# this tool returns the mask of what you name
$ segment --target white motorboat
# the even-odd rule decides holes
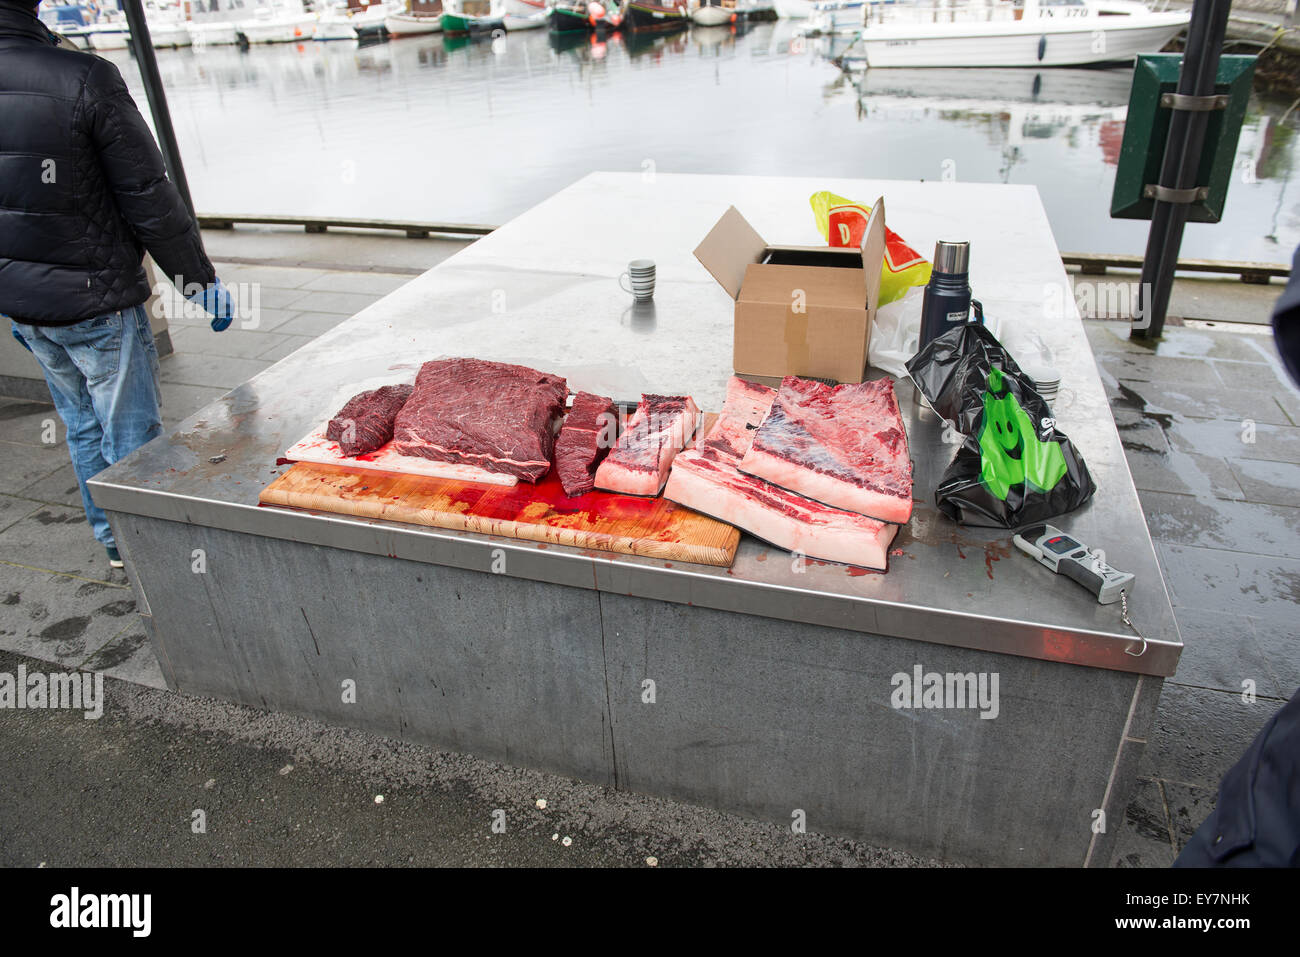
[[[851,33],[862,29],[866,12],[870,4],[867,0],[819,0],[814,3],[814,11],[809,20],[809,28],[824,34],[841,33]]]
[[[694,23],[701,26],[719,26],[729,24],[736,21],[738,17],[738,13],[735,0],[700,0],[699,4],[692,9],[691,18]]]
[[[243,0],[238,0],[239,7],[234,6],[235,0],[190,0],[187,28],[193,46],[199,50],[207,46],[233,45],[241,42],[238,24],[246,15],[243,9]]]
[[[843,70],[895,67],[1008,67],[1067,66],[1130,61],[1140,52],[1157,52],[1187,26],[1191,11],[1154,12],[1132,0],[974,0],[964,3],[870,5],[860,37],[838,60]]]
[[[358,36],[365,37],[383,34],[386,30],[386,20],[389,15],[397,14],[403,11],[403,4],[384,0],[347,0],[348,13],[352,25]]]
[[[333,41],[337,40],[348,41],[357,40],[359,35],[352,23],[346,6],[332,6],[322,9],[317,15],[316,22],[312,31],[312,39],[316,41]]]
[[[130,38],[129,27],[124,13],[119,10],[101,12],[96,20],[89,24],[84,34],[90,49],[98,51],[118,50],[127,48]]]
[[[442,31],[441,20],[443,9],[442,0],[413,0],[404,12],[386,14],[384,22],[385,28],[390,36],[423,35]]]
[[[501,6],[504,24],[506,31],[514,31],[539,28],[548,25],[549,12],[546,0],[504,0]]]
[[[193,47],[200,49],[206,46],[229,45],[239,44],[239,34],[236,24],[232,21],[215,19],[200,21],[191,20],[186,26]]]
[[[152,0],[145,2],[145,14],[152,45],[156,48],[175,48],[191,46],[192,42],[185,13],[179,4],[166,5]]]
[[[774,8],[779,19],[808,19],[814,15],[814,0],[774,0]]]
[[[48,2],[41,4],[37,15],[48,29],[59,36],[64,45],[84,50],[89,49],[89,32],[93,21],[89,18],[87,9],[80,5],[68,2]]]
[[[316,25],[316,15],[306,11],[300,2],[278,3],[258,5],[252,18],[243,20],[237,27],[250,44],[267,43],[297,42],[311,39]]]

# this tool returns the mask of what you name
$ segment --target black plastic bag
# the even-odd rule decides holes
[[[1046,520],[1078,508],[1092,496],[1096,488],[1082,458],[1065,435],[1057,430],[1049,405],[994,336],[981,324],[960,325],[932,341],[906,364],[910,376],[938,414],[953,423],[965,438],[936,489],[936,504],[943,513],[961,524],[1012,528]]]

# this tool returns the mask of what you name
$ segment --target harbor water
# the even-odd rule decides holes
[[[196,207],[202,212],[337,216],[498,224],[593,170],[611,170],[1006,182],[1037,186],[1061,250],[1095,253],[1142,253],[1148,224],[1109,218],[1132,69],[879,70],[851,78],[829,60],[848,41],[800,37],[789,21],[687,30],[670,36],[615,35],[605,40],[536,30],[471,41],[434,35],[360,45],[352,41],[157,51]],[[1299,114],[1288,101],[1254,96],[1245,121],[1223,223],[1188,225],[1183,256],[1287,263],[1300,238],[1300,189],[1291,181],[1300,165]],[[147,116],[144,92],[131,53],[109,52]]]

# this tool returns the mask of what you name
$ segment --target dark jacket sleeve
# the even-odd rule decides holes
[[[215,280],[215,271],[204,250],[197,223],[172,183],[166,178],[165,161],[115,65],[98,57],[87,75],[84,99],[90,137],[98,152],[101,168],[122,216],[165,274],[184,291],[191,284],[206,286]]]
[[[1222,777],[1215,808],[1195,832],[1175,862],[1175,867],[1300,867],[1300,689],[1264,726],[1240,760]]]
[[[1288,284],[1276,304],[1273,316],[1273,325],[1276,347],[1295,384],[1300,385],[1300,245],[1293,256],[1293,264]]]

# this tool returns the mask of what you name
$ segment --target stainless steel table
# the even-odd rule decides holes
[[[1098,863],[1119,819],[1162,683],[1174,670],[1182,645],[1113,420],[1038,194],[1029,186],[595,173],[562,191],[295,353],[101,475],[91,484],[116,529],[169,684],[601,781],[785,820],[810,804],[809,825],[963,859],[1039,863]],[[786,553],[745,536],[733,569],[718,569],[381,522],[258,508],[257,493],[277,474],[276,457],[364,384],[406,379],[429,357],[467,355],[518,362],[568,376],[571,386],[633,399],[642,391],[690,392],[702,408],[718,408],[731,367],[732,303],[690,253],[724,209],[735,204],[769,241],[818,244],[808,197],[823,187],[866,201],[885,195],[891,227],[924,251],[939,237],[972,241],[972,283],[1014,356],[1062,371],[1056,417],[1084,455],[1099,489],[1090,505],[1056,522],[1137,575],[1130,608],[1146,644],[1120,623],[1119,612],[1014,551],[1007,532],[959,527],[937,514],[931,494],[954,449],[900,383],[915,468],[917,506],[884,576],[816,562],[800,567]],[[943,674],[1000,674],[998,718],[890,706],[894,678],[919,666]],[[615,281],[630,258],[655,259],[659,280],[653,307],[634,307]],[[350,677],[366,689],[354,704],[339,701],[338,685]],[[1114,828],[1097,832],[1094,811],[1112,813]]]

